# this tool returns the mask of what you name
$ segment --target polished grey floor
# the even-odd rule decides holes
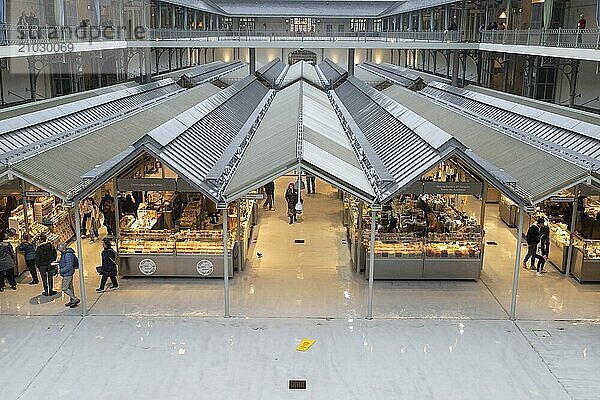
[[[4,373],[0,375],[0,399],[82,398],[110,399],[306,399],[434,399],[595,399],[600,391],[600,285],[582,285],[552,270],[541,278],[521,269],[517,323],[507,320],[514,261],[515,235],[498,220],[494,206],[489,206],[485,237],[499,244],[488,248],[482,278],[477,282],[375,282],[374,320],[366,320],[367,281],[351,271],[339,203],[332,188],[318,181],[318,194],[305,197],[305,211],[299,224],[287,225],[282,190],[287,182],[279,180],[275,212],[263,211],[247,269],[231,280],[231,318],[224,319],[222,280],[150,279],[122,279],[119,291],[94,293],[99,281],[94,269],[99,259],[99,243],[85,245],[85,278],[89,316],[82,318],[79,310],[64,308],[62,296],[50,299],[40,296],[40,287],[26,285],[30,277],[23,275],[18,290],[0,293],[0,364]],[[307,390],[294,391],[287,388],[289,379],[307,379]],[[315,345],[304,354],[295,350],[302,338],[316,339]],[[305,239],[304,245],[294,244],[294,239]]]

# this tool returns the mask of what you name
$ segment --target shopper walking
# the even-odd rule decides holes
[[[53,288],[53,277],[56,272],[55,267],[51,264],[56,261],[57,253],[52,243],[48,242],[45,234],[41,234],[39,240],[39,244],[36,250],[35,261],[36,266],[40,272],[41,277],[44,289],[43,296],[52,296],[58,293]]]
[[[108,235],[114,236],[116,233],[115,216],[114,199],[108,192],[102,199],[100,203],[100,211],[103,216],[103,224],[106,228]]]
[[[285,194],[285,198],[287,203],[288,209],[289,224],[293,224],[293,222],[297,222],[296,210],[296,206],[298,199],[298,192],[295,188],[294,183],[289,183],[288,187]]]
[[[134,220],[137,220],[137,215],[138,205],[135,203],[131,194],[127,194],[127,195],[123,203],[123,208],[122,206],[123,214],[126,215],[132,215],[134,218]]]
[[[101,254],[101,258],[102,262],[100,270],[102,278],[101,277],[100,287],[95,291],[99,293],[104,292],[105,285],[108,279],[110,278],[112,284],[111,289],[114,290],[118,289],[119,285],[116,277],[117,273],[116,256],[116,252],[112,248],[110,239],[105,238],[103,241],[103,246],[104,248]]]
[[[59,272],[62,278],[62,287],[61,285],[62,292],[69,296],[70,301],[64,305],[67,307],[73,308],[77,307],[81,300],[76,297],[74,291],[73,278],[75,270],[79,268],[79,262],[72,248],[68,248],[65,243],[60,243],[58,246],[58,250],[60,251],[61,255],[59,262]]]
[[[274,208],[274,201],[275,185],[273,181],[271,181],[264,186],[265,193],[266,195],[266,199],[263,205],[263,208],[267,208],[272,211],[276,210]]]
[[[316,180],[314,175],[307,174],[306,176],[307,180],[307,193],[310,194],[314,194],[315,192],[315,180]]]
[[[537,254],[538,245],[540,242],[540,228],[544,221],[544,218],[539,218],[536,222],[530,226],[528,230],[526,235],[526,239],[528,247],[528,251],[523,261],[523,267],[527,269],[527,263],[530,258],[531,260],[531,269],[536,270],[535,261],[543,260],[543,257]]]
[[[5,241],[7,236],[3,233],[0,233],[0,292],[4,292],[5,281],[5,277],[7,279],[12,290],[16,290],[17,282],[16,284],[15,276],[16,256],[13,249],[12,245]]]
[[[24,258],[28,269],[31,275],[32,281],[28,284],[34,285],[39,283],[38,276],[35,264],[35,260],[36,248],[35,243],[31,242],[28,234],[23,234],[22,240],[21,244],[17,247],[17,251],[24,253]]]

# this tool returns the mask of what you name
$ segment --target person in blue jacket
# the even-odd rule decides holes
[[[64,305],[67,307],[73,308],[77,307],[81,300],[76,297],[74,292],[73,277],[75,270],[79,268],[79,263],[73,249],[67,247],[65,243],[60,243],[58,246],[58,250],[60,251],[61,255],[59,262],[59,272],[62,278],[62,291],[70,297],[70,301]]]
[[[30,241],[30,238],[28,234],[23,234],[22,238],[22,242],[17,248],[18,251],[24,253],[24,257],[27,267],[30,272],[32,280],[29,284],[34,285],[39,284],[39,281],[36,267],[35,265],[36,247],[34,243]]]

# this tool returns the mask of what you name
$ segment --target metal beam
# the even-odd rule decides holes
[[[374,248],[375,240],[376,218],[376,210],[372,207],[371,214],[371,234],[370,239],[369,262],[369,275],[368,298],[368,306],[367,319],[373,319],[373,295],[374,273]]]
[[[514,271],[512,292],[510,314],[510,318],[513,322],[516,317],[517,294],[518,286],[518,281],[520,269],[521,257],[521,252],[523,232],[524,214],[524,207],[520,205],[519,210],[519,220],[517,230],[517,245],[515,254]]]
[[[82,246],[81,229],[81,220],[80,216],[79,201],[73,205],[75,216],[75,231],[77,246],[77,251],[79,262],[79,271],[78,269],[80,288],[80,292],[82,311],[82,316],[86,316],[88,311],[87,309],[86,294],[84,276],[84,262]]]
[[[229,294],[228,257],[228,210],[227,204],[223,210],[223,242],[224,280],[224,318],[230,318],[229,301]]]

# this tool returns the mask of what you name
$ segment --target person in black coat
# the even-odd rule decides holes
[[[111,289],[115,290],[119,287],[116,276],[117,275],[116,252],[112,248],[110,239],[106,238],[103,241],[103,246],[104,248],[101,254],[101,258],[102,262],[100,270],[101,274],[101,278],[100,287],[95,291],[99,293],[104,292],[104,288],[107,281],[110,278],[112,284]]]
[[[53,288],[53,275],[58,272],[56,270],[51,264],[56,261],[57,256],[57,252],[53,244],[48,241],[45,234],[41,234],[39,237],[39,243],[36,250],[35,261],[36,266],[40,272],[41,277],[44,288],[43,296],[52,296],[58,293]]]
[[[289,224],[292,224],[297,221],[296,210],[296,205],[298,201],[298,192],[295,188],[294,183],[290,183],[287,189],[285,194],[285,198],[287,203],[288,209]]]
[[[272,211],[274,211],[274,201],[275,185],[273,181],[271,181],[264,186],[266,197],[266,199],[263,205],[263,208],[268,208]]]
[[[536,270],[535,261],[541,262],[545,261],[543,257],[537,254],[537,248],[541,238],[541,232],[540,228],[544,223],[544,218],[539,218],[536,222],[530,226],[528,230],[526,235],[526,239],[528,247],[528,251],[523,261],[523,267],[527,269],[527,262],[531,257],[531,269]]]

